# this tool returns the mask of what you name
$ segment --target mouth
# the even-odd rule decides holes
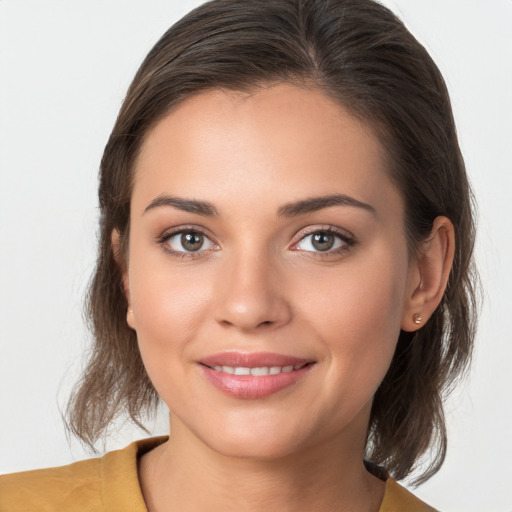
[[[211,356],[199,361],[199,366],[208,382],[225,394],[232,397],[242,399],[258,399],[270,396],[301,381],[316,363],[309,360],[283,355],[267,353],[250,354],[230,352]]]
[[[313,363],[301,363],[303,364],[280,366],[265,366],[255,367],[233,366],[218,366],[208,367],[213,370],[226,373],[231,375],[244,376],[258,376],[277,375],[283,373],[287,373],[299,370],[307,365],[312,364]]]

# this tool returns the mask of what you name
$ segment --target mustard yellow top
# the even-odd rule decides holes
[[[139,483],[137,469],[137,457],[168,440],[167,435],[136,441],[123,449],[109,452],[102,457],[85,460],[59,467],[21,472],[0,476],[0,512],[147,512]],[[435,510],[421,501],[390,477],[386,483],[385,495],[379,512],[435,512]]]

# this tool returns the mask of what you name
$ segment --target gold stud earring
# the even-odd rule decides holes
[[[419,314],[415,314],[414,313],[413,318],[414,323],[418,325],[421,324],[422,320],[422,316]]]

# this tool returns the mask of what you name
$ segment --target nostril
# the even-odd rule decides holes
[[[259,326],[270,325],[274,322],[271,321],[264,321],[260,323]]]
[[[243,285],[238,284],[232,286],[231,289],[227,290],[225,295],[220,296],[216,302],[214,314],[216,322],[225,328],[234,327],[245,331],[249,330],[260,329],[267,330],[287,323],[291,317],[291,311],[288,303],[284,298],[268,290],[259,290]]]

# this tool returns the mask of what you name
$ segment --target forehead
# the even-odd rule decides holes
[[[334,100],[318,89],[304,89],[288,84],[280,84],[245,93],[214,89],[189,98],[182,102],[147,134],[135,166],[134,199],[143,195],[146,199],[164,193],[215,201],[232,196],[235,192],[246,204],[255,203],[265,197],[268,204],[276,204],[309,196],[337,193],[349,194],[365,202],[386,200],[386,193],[397,195],[385,169],[385,153],[371,126],[352,115]]]

